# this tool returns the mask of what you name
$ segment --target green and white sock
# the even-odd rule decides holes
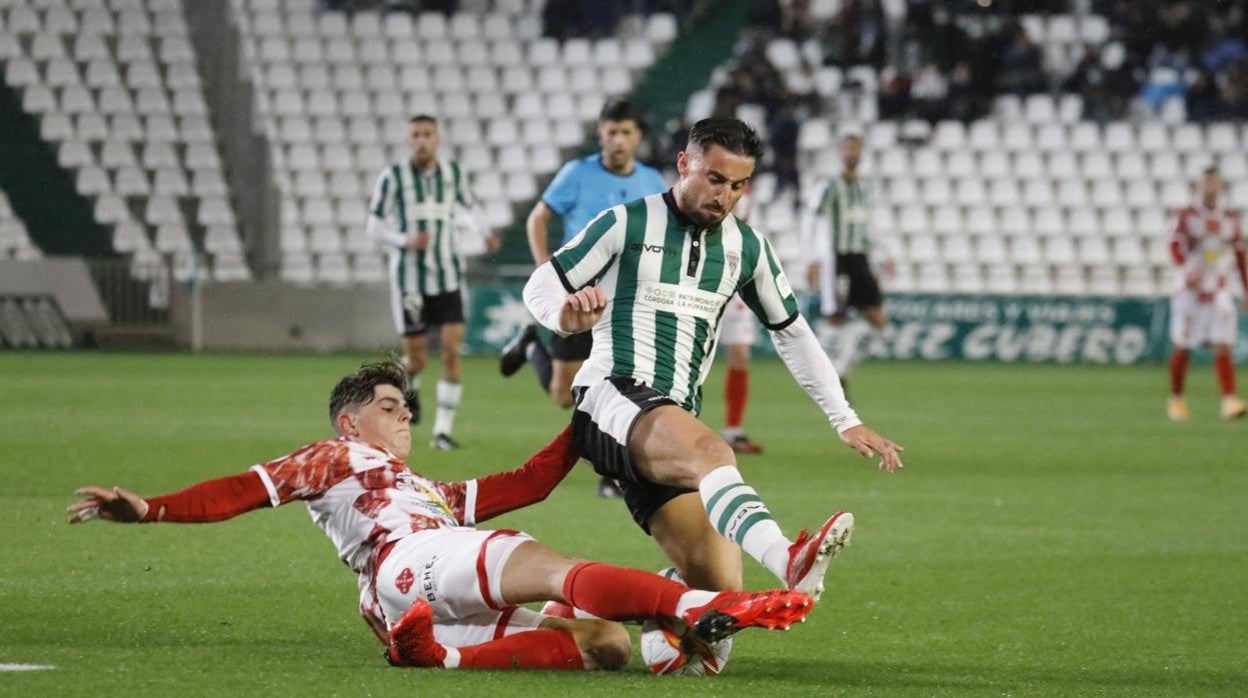
[[[790,541],[785,538],[780,528],[755,490],[746,484],[735,466],[725,464],[704,477],[699,484],[699,492],[710,521],[717,532],[736,544],[781,580],[785,581]]]

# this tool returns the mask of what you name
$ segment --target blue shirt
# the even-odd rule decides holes
[[[602,211],[619,204],[627,203],[651,194],[661,193],[668,188],[659,171],[654,168],[635,161],[633,172],[626,176],[613,173],[603,165],[600,153],[568,161],[559,171],[542,196],[542,200],[550,209],[564,218],[565,241],[571,239]],[[559,245],[551,244],[550,249],[555,249]]]

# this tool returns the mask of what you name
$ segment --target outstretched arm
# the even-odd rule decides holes
[[[843,442],[868,459],[877,453],[880,457],[880,468],[890,473],[903,466],[899,456],[903,447],[879,435],[862,423],[846,399],[836,370],[820,346],[813,332],[804,318],[799,315],[785,327],[771,333],[777,351],[798,383],[815,401],[827,416],[829,422],[838,432]]]
[[[554,439],[519,468],[511,471],[493,474],[476,480],[475,506],[470,502],[466,507],[465,519],[471,517],[471,522],[478,523],[503,514],[544,500],[571,470],[579,458],[579,454],[572,444],[572,431],[569,425]]]
[[[186,523],[201,523],[221,521],[270,505],[269,495],[258,474],[250,471],[241,474],[205,481],[174,493],[145,499],[120,487],[108,489],[96,486],[89,486],[78,489],[76,493],[86,498],[67,507],[70,523],[83,523],[96,518],[121,523],[175,522]]]

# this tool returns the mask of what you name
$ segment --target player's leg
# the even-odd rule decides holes
[[[686,582],[692,587],[713,590],[738,590],[743,588],[743,570],[740,548],[719,534],[711,524],[701,499],[695,492],[688,492],[671,499],[658,508],[648,519],[649,532],[657,544]]]
[[[859,309],[867,322],[865,332],[859,324],[851,328],[842,320],[842,326],[838,331],[840,342],[839,352],[834,358],[835,366],[841,376],[847,376],[861,359],[869,333],[875,337],[881,337],[887,325],[887,320],[883,305],[883,297],[878,282],[870,268],[869,262],[865,254],[842,255],[843,265],[848,283],[845,306]]]
[[[1171,389],[1167,405],[1167,417],[1173,421],[1186,421],[1189,417],[1189,412],[1185,397],[1185,382],[1189,365],[1193,334],[1195,330],[1194,301],[1189,292],[1183,291],[1173,296],[1171,304],[1170,335],[1172,350],[1169,362],[1169,372]]]
[[[727,444],[696,418],[678,407],[670,404],[647,411],[636,420],[629,438],[629,452],[636,470],[645,480],[662,485],[696,490],[700,495],[705,515],[716,532],[738,546],[789,586],[816,595],[822,592],[822,578],[828,563],[848,541],[852,531],[853,516],[839,511],[831,516],[813,537],[803,532],[795,542],[787,539],[756,490],[747,484],[736,467],[735,456]]]
[[[742,426],[749,393],[749,377],[750,345],[745,343],[726,344],[726,354],[728,359],[724,393],[725,403],[725,425],[722,436],[737,453],[754,454],[762,453],[761,447],[747,436]]]
[[[548,389],[548,394],[552,402],[558,406],[565,409],[573,407],[574,402],[571,390],[574,378],[583,364],[583,359],[556,359],[551,360],[551,374]]]
[[[622,621],[662,617],[679,617],[693,626],[706,625],[720,614],[733,615],[732,631],[747,627],[783,627],[799,619],[793,613],[803,616],[807,596],[799,592],[773,591],[769,592],[709,591],[694,588],[650,572],[602,563],[569,558],[535,541],[529,540],[515,547],[502,570],[498,586],[502,601],[511,605],[545,600],[560,601],[602,619]],[[703,637],[709,641],[722,638]]]
[[[550,379],[546,387],[550,398],[555,404],[563,408],[571,408],[575,402],[571,391],[575,377],[592,352],[592,332],[585,332],[563,337],[557,336],[552,338],[551,349],[552,361]],[[612,478],[603,476],[599,480],[596,491],[599,496],[605,498],[618,498],[623,496],[619,486]]]
[[[448,669],[527,670],[572,670],[619,669],[627,664],[632,649],[628,633],[619,623],[600,620],[574,620],[546,617],[529,610],[514,606],[449,621],[435,621],[432,606],[424,598],[418,598],[389,629],[385,658],[393,665]]]
[[[437,408],[430,447],[441,450],[451,450],[459,446],[452,437],[455,415],[462,397],[460,349],[465,332],[465,318],[461,293],[457,290],[446,293],[428,297],[422,312],[422,319],[426,325],[439,328],[440,352],[442,363],[442,372],[437,387]]]
[[[426,366],[428,353],[427,337],[422,326],[415,325],[410,333],[406,333],[403,338],[404,354],[403,364],[406,375],[408,406],[413,415],[412,424],[419,422],[420,407],[421,373]]]
[[[724,345],[728,361],[724,392],[725,406],[725,425],[722,436],[737,453],[760,454],[762,449],[745,434],[742,424],[748,398],[750,349],[756,338],[755,320],[747,305],[738,296],[734,296],[725,310],[720,326],[718,341]]]
[[[1228,293],[1222,293],[1215,299],[1212,311],[1210,339],[1213,350],[1214,367],[1221,395],[1220,413],[1223,419],[1233,419],[1243,417],[1248,410],[1248,406],[1236,395],[1236,380],[1231,349],[1238,336],[1238,315],[1233,296]]]
[[[402,339],[404,356],[403,360],[406,376],[406,389],[408,406],[412,414],[411,424],[415,426],[420,420],[421,414],[420,395],[420,373],[426,362],[425,328],[421,322],[420,313],[424,298],[418,293],[404,294],[397,280],[392,277],[390,288],[392,318],[397,332]]]
[[[462,398],[461,365],[460,350],[465,333],[465,326],[462,322],[442,324],[440,330],[441,356],[443,367],[441,377],[437,386],[437,405],[431,447],[443,450],[451,450],[459,446],[452,437],[455,417]]]

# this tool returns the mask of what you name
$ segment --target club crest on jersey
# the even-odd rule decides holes
[[[414,582],[414,575],[410,569],[405,567],[397,576],[395,580],[395,586],[402,594],[406,595],[411,588]]]
[[[740,262],[740,253],[736,251],[725,251],[725,257],[729,276],[735,276],[738,270]]]

